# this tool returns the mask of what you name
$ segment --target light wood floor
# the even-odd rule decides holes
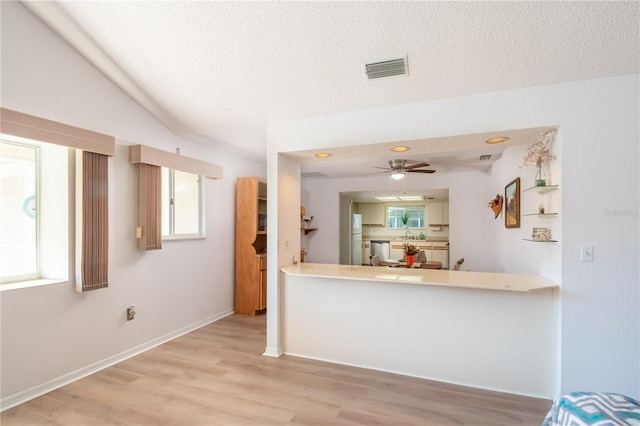
[[[262,356],[265,346],[265,316],[253,317],[233,315],[76,382],[2,413],[1,426],[22,425],[278,425],[289,424],[320,425],[493,425],[540,425],[552,401],[478,390],[376,371],[356,368],[286,356],[277,359]]]

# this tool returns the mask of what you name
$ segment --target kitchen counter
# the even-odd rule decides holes
[[[341,265],[303,263],[283,267],[282,293],[283,351],[287,354],[391,372],[428,379],[517,394],[551,399],[556,392],[557,354],[557,285],[543,277],[533,275]]]
[[[543,277],[536,275],[459,271],[382,267],[305,263],[299,263],[282,268],[284,274],[335,279],[349,278],[353,280],[377,282],[404,283],[409,284],[454,287],[489,290],[527,292],[545,289],[558,288],[556,284]]]
[[[427,237],[423,240],[417,239],[407,239],[400,236],[391,236],[369,235],[363,235],[362,240],[387,240],[395,242],[416,242],[420,243],[429,242],[436,242],[445,243],[449,242],[448,237]]]

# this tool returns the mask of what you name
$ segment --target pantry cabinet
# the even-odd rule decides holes
[[[235,313],[246,315],[255,315],[266,311],[267,275],[267,258],[266,254],[267,240],[266,222],[267,206],[267,186],[265,180],[257,177],[239,177],[236,184],[236,227],[235,280]]]

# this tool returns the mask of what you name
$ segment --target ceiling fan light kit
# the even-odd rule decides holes
[[[380,173],[390,173],[391,179],[396,180],[400,180],[404,178],[407,173],[434,173],[436,170],[426,170],[421,168],[431,166],[427,163],[421,163],[410,165],[406,165],[406,160],[402,159],[396,159],[392,160],[389,160],[389,168],[375,167],[386,171]]]

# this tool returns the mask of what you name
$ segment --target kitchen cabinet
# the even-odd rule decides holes
[[[385,213],[384,204],[380,203],[357,203],[357,213],[362,215],[362,221],[363,225],[376,226],[385,226]]]
[[[429,226],[449,226],[449,201],[443,201],[441,202],[435,202],[427,204],[427,217]]]
[[[266,250],[267,236],[266,225],[267,203],[267,186],[265,180],[257,177],[239,177],[236,183],[236,211],[235,274],[235,310],[236,314],[253,315],[265,312],[266,308],[267,264]]]
[[[402,260],[404,255],[403,248],[403,244],[406,243],[417,245],[418,249],[424,251],[428,262],[431,261],[442,262],[442,269],[448,269],[448,245],[446,241],[435,241],[409,240],[397,240],[395,241],[391,241],[390,248],[390,258],[393,260]]]
[[[403,249],[403,245],[404,241],[392,241],[390,245],[390,259],[399,261],[403,259],[404,254]],[[415,244],[415,242],[411,241],[406,241],[412,244]]]
[[[371,241],[369,240],[363,240],[362,243],[362,264],[364,265],[368,265],[370,264],[370,260],[369,258],[371,251],[370,252],[371,246]]]
[[[423,250],[426,255],[427,261],[433,261],[441,263],[443,269],[449,269],[448,260],[448,246],[446,242],[426,242],[424,243],[419,243],[418,246],[419,250]]]

